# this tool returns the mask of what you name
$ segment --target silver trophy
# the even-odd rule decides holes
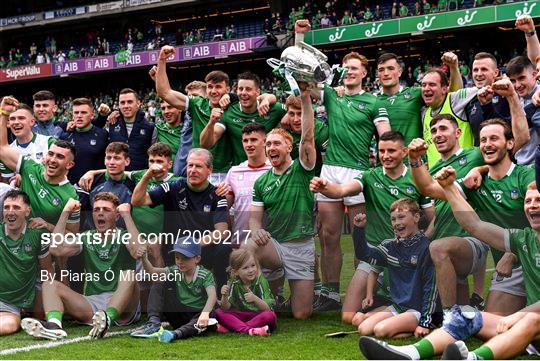
[[[300,95],[300,89],[297,82],[317,83],[318,84],[329,81],[333,73],[333,69],[327,63],[328,57],[317,49],[299,40],[296,45],[288,47],[282,52],[280,60],[273,58],[267,59],[267,63],[273,70],[286,79],[291,89],[292,93],[296,96]],[[342,79],[343,73],[340,77]]]

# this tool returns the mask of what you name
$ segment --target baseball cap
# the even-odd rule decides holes
[[[191,258],[201,255],[201,247],[200,242],[191,236],[178,237],[172,249],[169,253],[177,252],[182,254],[187,257]]]

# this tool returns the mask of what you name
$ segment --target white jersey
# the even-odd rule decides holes
[[[13,141],[10,145],[11,148],[15,149],[22,155],[27,155],[37,162],[41,162],[44,157],[47,153],[50,146],[56,140],[52,137],[34,133],[34,135],[32,139],[29,143],[21,145],[17,140]],[[2,177],[9,178],[13,176],[15,172],[6,167],[1,161],[0,164],[0,172],[2,175]]]

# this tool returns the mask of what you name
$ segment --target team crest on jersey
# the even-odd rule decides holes
[[[360,110],[364,110],[366,108],[366,104],[362,102],[359,102],[358,107]]]
[[[118,126],[115,126],[114,131],[116,132],[120,132],[121,130],[121,129],[120,125],[116,125]]]
[[[140,132],[141,135],[146,135],[146,133],[145,129],[141,129]]]
[[[107,260],[109,257],[109,250],[107,249],[97,250],[98,256],[99,258],[103,260]]]
[[[477,109],[476,104],[472,107],[470,114],[471,112],[471,115],[474,115],[476,113]]]
[[[52,203],[55,207],[56,206],[60,205],[61,201],[61,199],[57,197],[56,197],[52,199]]]
[[[211,211],[211,205],[204,205],[203,207],[203,211],[207,213]]]
[[[91,145],[94,146],[98,143],[97,142],[96,139],[91,139],[90,142]]]
[[[514,200],[519,198],[519,193],[518,189],[515,188],[510,191],[510,195],[511,199],[515,199]]]
[[[414,192],[414,190],[412,186],[407,186],[406,189],[406,193],[411,194],[415,193]]]
[[[35,154],[35,156],[37,160],[41,160],[43,157],[43,152],[39,152]]]
[[[188,206],[186,199],[185,198],[183,199],[182,200],[178,202],[178,207],[182,210],[186,210]]]
[[[31,253],[32,251],[32,245],[30,244],[25,244],[24,247],[25,252],[27,253]]]
[[[416,255],[412,255],[410,259],[410,263],[413,265],[417,265],[418,260],[418,256]]]
[[[413,96],[408,92],[407,92],[403,94],[403,97],[408,100]]]
[[[467,158],[465,157],[461,157],[458,161],[459,165],[463,166],[464,165],[467,163]]]

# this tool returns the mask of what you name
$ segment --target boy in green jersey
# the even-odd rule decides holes
[[[497,249],[515,254],[522,264],[527,292],[527,307],[506,317],[486,312],[481,314],[473,313],[454,314],[446,318],[442,328],[435,331],[414,345],[392,346],[384,342],[369,338],[361,341],[365,356],[370,359],[431,359],[444,351],[442,359],[467,359],[472,360],[513,358],[528,350],[538,355],[538,351],[533,347],[527,347],[531,341],[533,345],[538,347],[540,318],[540,216],[540,195],[534,182],[530,184],[526,193],[523,208],[530,227],[523,229],[508,229],[482,220],[472,207],[463,197],[455,183],[457,171],[452,167],[444,167],[438,172],[436,179],[450,205],[456,219],[467,232]],[[468,352],[467,347],[463,341],[473,335],[489,342],[472,352]],[[475,322],[480,317],[481,322]]]
[[[210,317],[217,300],[216,286],[212,272],[197,264],[201,261],[201,241],[189,236],[177,239],[170,253],[174,253],[175,265],[164,268],[154,267],[149,261],[145,250],[141,249],[139,253],[145,270],[151,274],[165,276],[168,282],[161,289],[165,303],[163,312],[164,316],[175,330],[171,331],[160,329],[158,335],[160,342],[169,343],[175,340],[184,339],[198,335],[206,331],[210,321]]]
[[[80,209],[80,203],[72,198],[68,201],[56,226],[49,238],[51,255],[59,257],[70,257],[83,253],[85,273],[66,273],[69,280],[85,279],[84,295],[74,291],[64,284],[51,278],[43,281],[43,303],[46,314],[46,321],[28,318],[22,320],[21,327],[31,336],[53,340],[64,338],[68,335],[62,327],[62,319],[64,312],[68,312],[78,322],[93,325],[89,334],[91,338],[103,338],[114,321],[118,325],[128,325],[140,319],[139,288],[134,274],[136,257],[139,246],[139,234],[130,214],[130,205],[126,203],[120,205],[117,196],[108,191],[95,195],[92,216],[96,228],[79,234],[66,233],[66,223],[70,214]],[[127,232],[116,227],[116,222],[121,216],[126,224]]]
[[[309,190],[309,185],[316,162],[316,153],[314,137],[314,116],[309,91],[302,83],[302,139],[300,143],[299,159],[293,161],[290,155],[292,148],[292,136],[283,129],[275,129],[268,133],[266,140],[266,151],[272,168],[256,180],[253,191],[253,199],[249,223],[252,237],[246,245],[254,251],[263,267],[273,271],[283,269],[285,276],[289,281],[291,292],[291,305],[293,317],[300,319],[307,319],[311,316],[314,287],[314,269],[315,257],[313,213],[314,201],[313,195]],[[268,223],[263,229],[263,220],[266,211]]]
[[[383,166],[370,169],[362,173],[349,183],[341,184],[331,182],[323,178],[313,178],[310,185],[312,191],[321,193],[330,198],[340,198],[351,195],[356,195],[363,191],[366,201],[367,226],[365,233],[367,242],[376,247],[384,240],[394,237],[394,232],[390,220],[390,206],[395,201],[401,198],[411,198],[418,202],[422,207],[429,223],[433,217],[434,213],[431,200],[423,196],[417,188],[408,169],[403,162],[408,150],[404,144],[404,136],[398,132],[390,131],[381,135],[378,146],[379,158]],[[374,269],[367,263],[361,261],[348,288],[342,312],[342,320],[346,323],[351,323],[354,315],[361,306],[362,300],[365,296],[368,274]],[[365,255],[357,254],[358,259]],[[359,246],[355,244],[355,249]]]
[[[41,268],[41,276],[48,277],[53,271],[48,245],[40,242],[45,229],[31,229],[26,219],[30,214],[30,200],[27,194],[18,190],[11,190],[6,193],[3,204],[3,221],[0,225],[0,262],[4,270],[0,278],[0,332],[0,336],[14,333],[19,330],[21,319],[21,308],[31,308],[34,304],[36,293],[36,279]]]

